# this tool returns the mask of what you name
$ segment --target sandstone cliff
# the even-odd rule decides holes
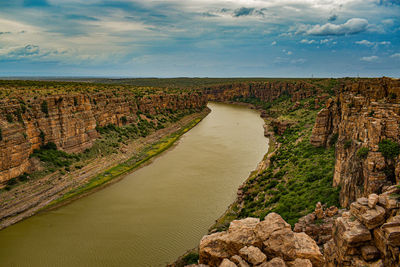
[[[298,80],[293,82],[283,81],[259,82],[254,82],[238,83],[218,85],[205,88],[203,92],[208,95],[208,99],[212,101],[231,101],[236,100],[239,98],[256,98],[264,102],[269,102],[274,100],[285,94],[290,95],[293,102],[301,100],[317,94],[321,90],[316,86],[307,82]]]
[[[79,92],[59,94],[44,96],[22,95],[17,98],[7,98],[0,101],[0,184],[25,172],[29,172],[32,166],[29,155],[45,143],[52,142],[56,144],[58,149],[71,153],[77,153],[91,147],[98,134],[95,126],[104,126],[111,124],[120,126],[126,124],[136,122],[140,112],[153,115],[172,112],[179,110],[204,108],[207,101],[206,97],[200,93],[194,92],[171,93],[162,91],[145,94],[141,91],[129,90],[103,90],[99,92],[94,91],[85,93]]]
[[[310,142],[316,146],[324,146],[336,143],[336,160],[333,181],[333,185],[341,187],[340,198],[341,205],[347,207],[357,198],[373,193],[380,193],[383,186],[393,184],[399,181],[400,166],[398,156],[392,159],[384,157],[379,150],[379,145],[385,138],[399,143],[400,123],[400,81],[388,78],[368,79],[356,81],[345,81],[336,97],[329,99],[326,106],[318,113]]]

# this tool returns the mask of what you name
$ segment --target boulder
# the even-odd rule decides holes
[[[336,215],[336,213],[337,215],[339,211],[337,207],[333,206],[329,207],[325,212],[326,216],[328,217],[332,217]]]
[[[370,194],[368,198],[368,207],[372,209],[375,208],[375,207],[379,200],[379,196],[376,194]]]
[[[324,258],[317,245],[315,241],[310,237],[304,233],[295,233],[295,242],[296,246],[295,253],[295,257],[297,258],[310,260],[314,266],[323,266],[324,260]]]
[[[325,216],[324,209],[323,211],[322,205],[319,201],[316,205],[315,211],[314,212],[317,218],[320,219],[324,218]]]
[[[230,260],[235,263],[238,267],[250,267],[250,265],[238,255],[233,255],[235,256],[232,256]]]
[[[370,208],[369,206],[362,205],[357,202],[353,202],[350,206],[350,213],[363,223],[370,230],[375,228],[383,224],[385,220],[385,209],[380,206],[375,206],[374,208]]]
[[[352,255],[358,254],[358,247],[365,245],[372,239],[370,231],[354,217],[351,216],[348,212],[344,212],[342,216],[336,219],[333,228],[332,233],[334,244],[333,250],[334,248],[335,252],[331,251],[331,255],[337,258],[334,260],[329,260],[332,262],[336,261],[341,262],[347,262],[351,260]]]
[[[313,266],[310,260],[306,259],[296,259],[295,261],[287,262],[287,265],[290,267],[311,267]]]
[[[228,259],[224,259],[219,266],[220,267],[237,267],[237,265]]]
[[[364,246],[361,248],[361,252],[362,256],[365,261],[370,261],[379,258],[380,254],[378,250],[375,246],[367,245],[368,246]]]
[[[257,265],[262,263],[266,261],[267,259],[266,255],[264,253],[263,254],[259,248],[253,246],[249,246],[249,247],[246,246],[239,250],[239,252],[240,256],[248,262],[252,264],[253,265]]]
[[[227,240],[227,236],[226,232],[221,232],[205,236],[201,239],[199,249],[199,259],[200,263],[205,263],[212,266],[217,266],[221,263],[223,259],[228,258],[231,256],[228,252],[230,249]],[[232,254],[235,255],[236,253]]]
[[[264,218],[265,219],[256,225],[255,229],[256,235],[259,239],[264,241],[265,240],[269,239],[269,238],[273,232],[280,230],[290,230],[291,232],[291,227],[279,214],[272,212],[274,213],[270,213]]]
[[[268,262],[266,262],[262,264],[257,266],[258,267],[286,267],[285,261],[282,259],[278,257],[276,257],[274,258]]]

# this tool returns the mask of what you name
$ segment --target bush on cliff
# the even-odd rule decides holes
[[[389,139],[384,139],[377,145],[379,145],[379,149],[378,151],[382,153],[383,156],[387,159],[393,159],[399,155],[400,153],[400,145],[397,143]]]
[[[41,108],[42,112],[46,114],[47,116],[48,114],[48,104],[46,100],[44,100],[41,105]]]
[[[65,167],[69,166],[74,162],[78,160],[79,160],[79,156],[73,154],[69,154],[63,151],[57,150],[57,146],[52,142],[50,142],[43,146],[39,149],[34,150],[33,155],[32,153],[31,157],[36,157],[40,159],[41,161],[46,163],[50,165],[52,165],[52,167]]]
[[[365,147],[360,148],[357,152],[356,155],[358,158],[363,159],[367,158],[369,152],[369,148]]]

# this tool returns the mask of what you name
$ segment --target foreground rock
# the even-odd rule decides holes
[[[377,266],[400,266],[400,217],[399,202],[398,197],[394,194],[399,193],[399,188],[395,187],[389,187],[382,195],[371,194],[368,198],[360,198],[355,202],[350,205],[350,211],[344,212],[342,216],[336,219],[333,226],[332,239],[324,245],[324,254],[326,261],[326,266]]]
[[[292,231],[290,226],[277,213],[270,213],[263,221],[253,218],[249,218],[233,221],[227,231],[204,236],[200,243],[200,263],[212,266],[235,266],[233,265],[226,265],[232,263],[236,266],[290,266],[296,262],[302,262],[306,267],[309,262],[316,266],[323,266],[324,258],[315,241],[310,237],[304,233],[296,233]]]

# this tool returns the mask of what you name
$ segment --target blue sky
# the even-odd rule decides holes
[[[217,0],[64,0],[0,0],[0,76],[97,76],[120,77],[305,77],[383,76],[400,77],[400,0],[239,0],[235,1]]]

